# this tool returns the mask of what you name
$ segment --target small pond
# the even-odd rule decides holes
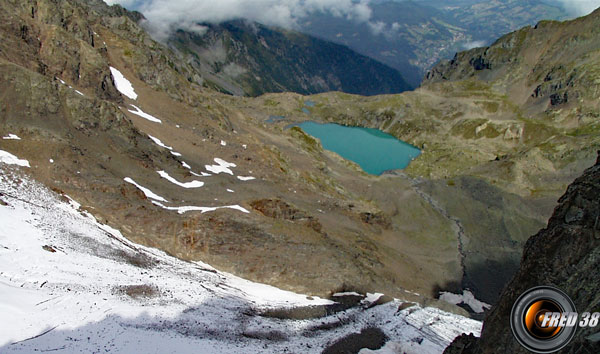
[[[323,148],[337,153],[344,158],[355,162],[368,174],[379,175],[388,170],[403,169],[415,158],[421,154],[419,149],[377,129],[357,127],[349,127],[331,123],[323,124],[308,121],[297,125],[310,136],[320,139]]]

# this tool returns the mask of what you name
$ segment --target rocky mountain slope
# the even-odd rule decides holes
[[[346,47],[293,31],[269,27],[259,24],[239,20],[216,25],[205,24],[206,32],[201,34],[179,30],[168,39],[169,46],[179,53],[181,57],[203,75],[205,84],[234,94],[255,96],[269,92],[294,92],[302,94],[311,94],[330,91],[337,91],[365,95],[400,93],[411,88],[398,71],[365,56],[358,54]]]
[[[534,28],[528,27],[505,36],[489,47],[459,53],[455,59],[442,63],[431,70],[424,85],[416,91],[397,96],[362,98],[339,94],[326,94],[310,97],[316,106],[309,108],[310,115],[297,114],[298,106],[286,104],[287,98],[265,97],[263,102],[271,114],[291,117],[291,121],[308,119],[379,128],[424,149],[423,154],[409,165],[405,172],[412,176],[426,178],[417,183],[418,194],[431,197],[434,205],[457,228],[462,251],[461,263],[465,273],[460,281],[463,287],[474,289],[480,299],[493,302],[518,265],[521,248],[529,235],[534,233],[551,213],[555,200],[571,181],[592,161],[599,146],[598,112],[597,54],[600,47],[597,36],[589,35],[598,29],[599,12],[568,22],[542,22]],[[570,43],[568,53],[564,49],[564,41]],[[490,237],[496,241],[492,247],[489,242]]]
[[[265,128],[244,111],[245,100],[221,94],[201,86],[193,67],[179,61],[175,55],[151,39],[128,14],[117,11],[99,1],[84,2],[2,2],[3,30],[0,97],[3,103],[0,118],[3,136],[16,134],[22,140],[0,140],[1,148],[31,161],[31,174],[50,187],[68,193],[102,221],[119,227],[127,237],[139,243],[163,249],[183,259],[203,260],[221,268],[252,279],[317,294],[325,294],[346,288],[355,290],[377,288],[389,293],[406,294],[407,288],[379,277],[379,269],[389,278],[408,273],[394,271],[398,264],[396,252],[378,251],[370,236],[384,231],[378,226],[365,223],[362,215],[379,213],[379,207],[336,185],[320,157],[306,154],[295,136]],[[288,211],[284,213],[262,212],[253,208],[263,200],[273,200]],[[120,76],[123,83],[133,85],[127,97],[115,87]],[[152,200],[141,192],[150,189],[161,198]],[[429,289],[430,278],[411,290]],[[448,248],[453,249],[452,235],[448,235]],[[240,206],[236,209],[213,209],[224,206]],[[407,247],[398,243],[391,247],[397,250]],[[443,218],[435,216],[441,226],[447,223]],[[411,259],[403,259],[402,264],[415,264]],[[340,223],[344,223],[351,229],[339,229]]]
[[[16,169],[11,165],[24,163],[2,154],[0,168],[0,287],[0,310],[4,319],[0,324],[0,352],[5,353],[29,353],[38,351],[131,353],[135,352],[156,353],[162,352],[179,353],[200,352],[237,353],[260,352],[264,353],[333,351],[337,348],[351,348],[353,340],[366,348],[377,349],[385,343],[387,347],[408,348],[425,353],[439,353],[453,338],[462,333],[479,333],[480,322],[432,308],[423,308],[416,304],[387,299],[380,294],[337,294],[330,300],[295,294],[262,284],[253,283],[219,271],[202,262],[184,262],[155,249],[143,247],[127,240],[118,231],[98,222],[67,196],[58,194],[33,181],[25,173],[29,168]]]
[[[599,49],[593,37],[585,34],[599,18],[598,12],[574,22],[541,24],[545,34],[539,37],[531,27],[506,36],[488,51],[507,54],[500,60],[485,56],[495,66],[474,70],[469,52],[458,55],[454,63],[437,66],[426,85],[411,93],[368,97],[331,92],[308,97],[292,93],[270,94],[255,98],[226,95],[207,87],[195,64],[182,61],[177,54],[154,41],[137,23],[140,15],[105,5],[102,1],[9,1],[1,2],[0,83],[0,137],[0,150],[30,161],[29,175],[49,187],[70,196],[101,222],[116,227],[131,241],[163,250],[183,260],[201,261],[239,276],[299,292],[326,297],[338,291],[381,292],[391,296],[466,312],[437,300],[440,290],[472,290],[478,299],[493,304],[516,269],[525,240],[546,223],[557,198],[594,158],[600,142],[597,126],[597,100],[587,99],[594,91],[594,58]],[[310,120],[379,128],[424,150],[406,169],[375,176],[365,174],[357,166],[328,151],[300,129],[286,129],[288,124]],[[551,94],[531,98],[536,86],[552,88],[563,76],[548,75],[561,61],[558,48],[550,58],[534,55],[554,46],[558,38],[570,38],[569,53],[581,54],[562,64],[579,75],[556,92],[581,92],[581,99],[552,104]],[[278,116],[277,123],[268,123],[270,116]],[[453,68],[466,68],[463,77]],[[521,37],[528,46],[519,47]]]
[[[598,311],[599,302],[598,295],[598,255],[600,251],[600,227],[598,222],[600,213],[600,152],[596,164],[587,170],[569,186],[566,192],[561,198],[547,226],[529,239],[525,246],[519,270],[503,292],[499,302],[491,311],[485,320],[481,339],[465,336],[457,340],[445,353],[529,353],[514,338],[508,326],[511,310],[518,297],[527,290],[540,284],[556,286],[572,298],[579,313],[588,312],[592,313]],[[600,347],[595,328],[578,328],[575,336],[568,346],[559,352],[563,353],[597,353]],[[504,343],[500,348],[497,343]]]

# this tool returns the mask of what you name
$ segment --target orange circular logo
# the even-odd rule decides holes
[[[541,286],[529,289],[519,297],[513,306],[510,319],[511,329],[516,340],[524,347],[530,351],[537,353],[553,353],[565,347],[574,336],[577,325],[577,315],[575,307],[572,301],[565,293],[558,289],[550,286]]]

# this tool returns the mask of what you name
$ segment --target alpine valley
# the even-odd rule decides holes
[[[567,22],[543,21],[500,37],[490,46],[463,51],[433,67],[413,92],[398,71],[342,46],[290,31],[239,21],[210,25],[204,36],[178,30],[163,44],[154,40],[144,28],[144,15],[98,0],[4,0],[0,4],[0,308],[10,320],[0,326],[0,352],[22,351],[207,352],[370,352],[384,347],[391,352],[439,353],[462,333],[479,336],[484,314],[493,304],[507,306],[500,296],[518,270],[527,239],[544,227],[568,186],[596,161],[600,138],[600,10]],[[327,149],[296,125],[308,121],[378,129],[422,150],[406,169],[372,175]],[[579,179],[561,200],[561,211],[576,192],[588,184]],[[596,252],[598,241],[592,238],[585,251]],[[594,203],[574,201],[583,211]]]

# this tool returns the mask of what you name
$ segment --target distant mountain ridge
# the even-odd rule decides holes
[[[362,22],[325,12],[316,12],[300,20],[297,31],[272,27],[245,20],[233,20],[217,24],[200,24],[207,32],[197,33],[179,29],[167,41],[169,47],[200,73],[206,86],[231,94],[255,96],[265,93],[288,92],[311,94],[333,91],[366,95],[399,93],[419,86],[425,73],[440,60],[450,58],[459,51],[489,44],[499,36],[527,25],[532,25],[543,19],[562,19],[566,16],[561,9],[541,0],[503,0],[403,1],[382,0],[370,2],[372,13],[368,22]]]
[[[302,94],[311,94],[332,91],[366,95],[397,93],[412,89],[397,70],[355,52],[347,47],[293,31],[270,27],[242,20],[224,22],[218,25],[204,24],[208,29],[204,35],[179,30],[170,37],[167,44],[187,62],[203,74],[207,85],[225,92],[241,95],[255,96],[269,92],[294,92]]]

